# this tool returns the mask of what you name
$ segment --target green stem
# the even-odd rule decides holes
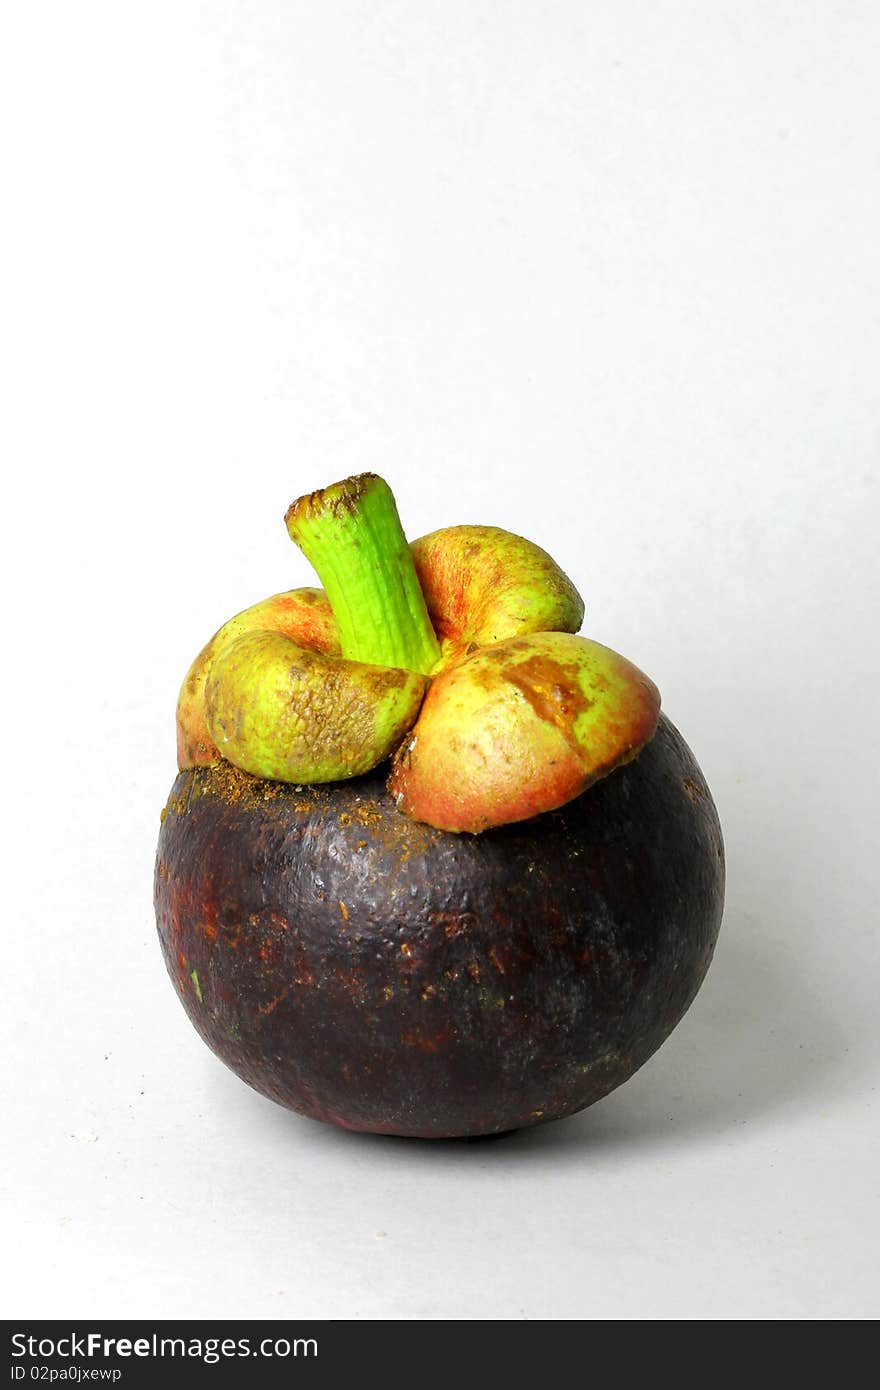
[[[342,481],[293,502],[284,518],[290,535],[318,572],[337,622],[343,658],[405,669],[428,676],[441,656],[391,490],[381,477],[368,473]]]

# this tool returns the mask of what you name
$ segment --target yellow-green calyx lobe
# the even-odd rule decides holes
[[[178,754],[181,767],[225,758],[246,772],[268,779],[307,784],[345,779],[369,771],[393,752],[417,716],[427,685],[426,675],[437,663],[440,654],[392,494],[384,481],[370,474],[346,480],[294,502],[286,517],[289,530],[319,571],[328,591],[301,589],[263,601],[226,623],[197,657],[188,674],[178,702]]]
[[[244,633],[257,631],[280,633],[290,639],[292,645],[336,657],[341,653],[332,611],[323,592],[315,588],[301,588],[264,599],[228,620],[214,635],[191,664],[180,691],[177,706],[177,748],[179,769],[215,762],[221,756],[208,728],[205,700],[206,683],[214,662],[228,646]]]
[[[245,771],[267,779],[301,783],[319,783],[350,778],[372,769],[398,745],[418,713],[428,682],[418,673],[335,658],[298,648],[285,636],[268,632],[250,632],[238,638],[215,660],[206,685],[207,723],[220,754]]]
[[[584,617],[584,603],[575,586],[547,552],[526,538],[493,526],[458,525],[433,532],[413,542],[411,552],[432,623],[442,644],[442,668],[450,666],[474,649],[514,637],[542,631],[578,632]]]
[[[379,476],[368,473],[347,479],[294,501],[284,519],[290,536],[312,563],[322,582],[338,627],[342,655],[347,659],[406,669],[429,676],[439,660],[440,651],[390,487]]]

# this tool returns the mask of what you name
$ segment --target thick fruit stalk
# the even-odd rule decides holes
[[[288,532],[316,569],[331,605],[338,628],[342,653],[345,659],[401,668],[429,676],[439,660],[440,651],[390,487],[378,476],[364,473],[294,501],[285,517]]]

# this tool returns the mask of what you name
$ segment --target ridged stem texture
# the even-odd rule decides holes
[[[290,536],[315,568],[329,600],[338,627],[342,656],[351,660],[430,674],[441,656],[391,488],[379,476],[368,473],[347,479],[294,501],[284,518]]]

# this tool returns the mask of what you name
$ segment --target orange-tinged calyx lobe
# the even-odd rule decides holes
[[[655,685],[624,657],[588,639],[557,631],[504,640],[478,651],[436,677],[413,730],[395,757],[389,786],[403,812],[445,830],[477,832],[555,809],[634,756],[655,732],[661,702]]]
[[[493,526],[461,525],[439,530],[414,541],[410,547],[427,608],[442,646],[441,669],[456,663],[474,649],[507,639],[541,631],[577,632],[583,620],[584,604],[575,586],[547,552],[526,538]]]

